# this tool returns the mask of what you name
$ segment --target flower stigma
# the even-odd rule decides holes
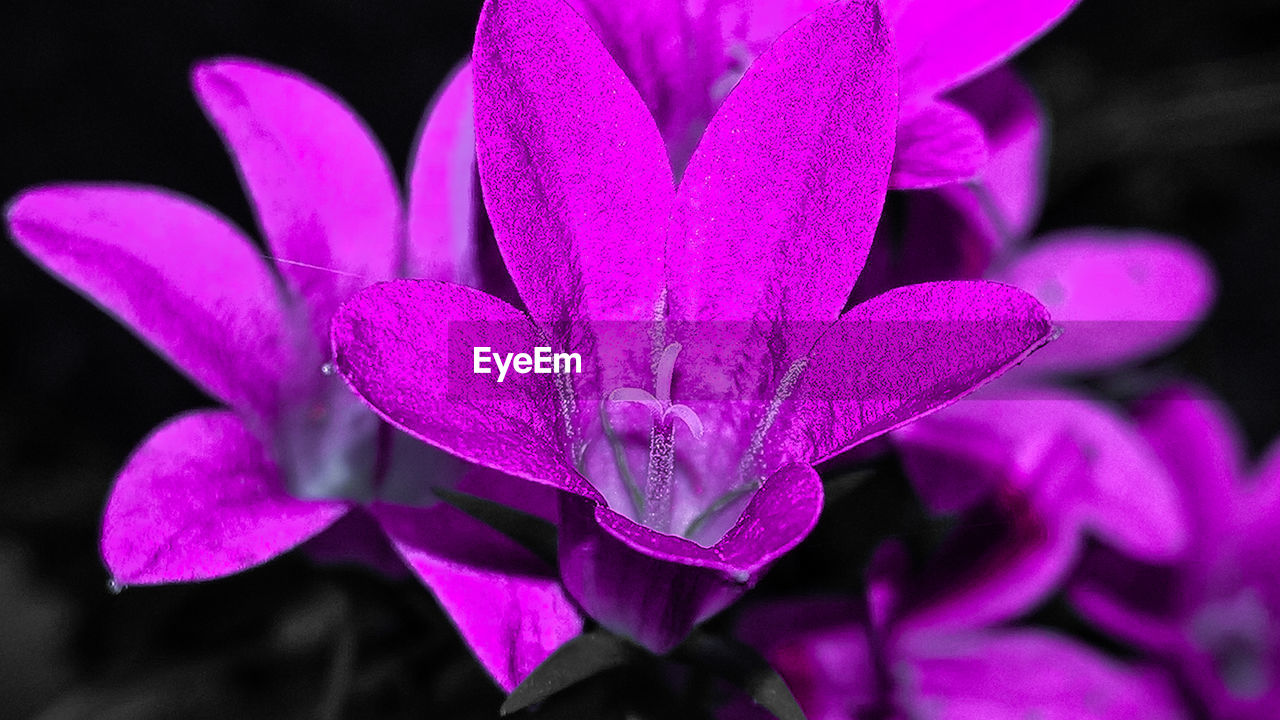
[[[653,421],[649,438],[649,459],[644,492],[632,494],[643,499],[642,507],[638,507],[643,525],[662,532],[670,532],[672,509],[672,488],[675,472],[675,419],[679,419],[697,440],[703,436],[703,424],[694,410],[686,405],[673,403],[671,394],[675,364],[682,347],[677,341],[665,346],[656,367],[654,394],[639,388],[624,387],[615,389],[608,394],[606,402],[611,406],[629,403],[641,405],[649,409]],[[624,478],[630,478],[631,474],[623,456],[616,455],[619,471]]]

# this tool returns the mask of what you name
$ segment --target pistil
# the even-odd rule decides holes
[[[685,405],[673,403],[671,394],[675,363],[682,346],[678,343],[671,343],[665,347],[655,370],[655,385],[653,394],[638,388],[617,388],[608,395],[609,404],[636,403],[650,410],[653,422],[650,432],[649,457],[641,516],[643,525],[662,532],[669,532],[671,523],[673,488],[675,472],[675,419],[679,418],[696,438],[701,438],[703,431],[701,420],[693,410]],[[627,473],[627,469],[620,466],[620,472]]]

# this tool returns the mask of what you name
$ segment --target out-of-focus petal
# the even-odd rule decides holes
[[[831,321],[840,313],[867,255],[881,209],[891,157],[896,111],[895,76],[888,34],[873,2],[826,5],[787,31],[752,65],[715,115],[690,163],[680,187],[668,240],[667,281],[673,318],[683,320]],[[801,351],[810,338],[784,338]]]
[[[880,691],[876,670],[876,661],[859,604],[848,598],[805,598],[756,603],[743,608],[736,623],[735,634],[760,652],[781,675],[809,718],[813,720],[849,720],[858,709],[877,707]],[[733,708],[736,712],[727,712],[720,717],[762,719],[772,716],[750,707]]]
[[[454,71],[430,105],[417,139],[408,181],[408,244],[406,250],[407,277],[448,281],[471,286],[479,285],[476,249],[475,139],[471,63],[465,63]]]
[[[56,276],[106,309],[217,399],[268,424],[278,414],[278,379],[296,365],[295,338],[288,336],[289,318],[283,299],[266,263],[254,253],[253,245],[229,221],[189,199],[161,189],[115,185],[62,185],[33,189],[18,197],[7,209],[6,220],[19,246]]]
[[[1167,473],[1185,503],[1192,545],[1187,567],[1208,567],[1217,563],[1222,538],[1235,532],[1234,526],[1252,503],[1245,499],[1247,491],[1242,482],[1245,470],[1243,435],[1226,409],[1204,389],[1188,383],[1178,383],[1143,399],[1133,410],[1139,430],[1167,469]]]
[[[900,620],[901,626],[927,628],[970,628],[1005,622],[1026,614],[1050,596],[1060,586],[1077,559],[1080,543],[1079,519],[1067,504],[1056,505],[1022,489],[1005,486],[986,498],[984,502],[960,515],[950,536],[913,583],[903,602],[906,616]],[[1069,475],[1077,468],[1070,457],[1057,456],[1054,465],[1044,470],[1057,476],[1039,478],[1049,484]]]
[[[530,352],[545,342],[526,315],[497,299],[468,287],[423,280],[404,280],[378,284],[357,294],[340,309],[333,321],[333,342],[338,368],[352,388],[379,414],[406,432],[466,460],[593,498],[600,497],[576,471],[567,465],[555,422],[560,417],[553,382],[546,375],[517,373],[513,366],[502,380],[492,356],[480,363],[476,355],[505,356]],[[489,372],[476,372],[477,363]]]
[[[483,9],[473,55],[479,168],[487,206],[504,259],[530,315],[542,322],[587,317],[596,320],[648,320],[661,293],[663,255],[662,220],[669,215],[674,186],[662,139],[644,103],[585,20],[561,0],[491,0]]]
[[[362,507],[355,507],[332,525],[305,543],[301,548],[307,557],[320,564],[345,566],[354,565],[374,570],[389,578],[403,578],[408,576],[408,570],[398,554],[373,516]]]
[[[1063,330],[1062,337],[1028,364],[1040,371],[1076,372],[1104,369],[1157,354],[1185,338],[1206,315],[1216,292],[1213,272],[1204,257],[1193,247],[1177,239],[1146,232],[1085,229],[1060,232],[1042,238],[1036,246],[999,272],[995,278],[1022,288],[1042,301]]]
[[[1094,545],[1087,549],[1066,589],[1066,594],[1074,609],[1092,624],[1127,641],[1150,653],[1167,653],[1180,651],[1187,645],[1183,630],[1183,623],[1198,601],[1180,569],[1175,566],[1149,564],[1136,561],[1110,548]]]
[[[1047,143],[1047,122],[1043,110],[1027,84],[1009,67],[1002,65],[949,92],[947,99],[968,113],[980,123],[990,157],[976,179],[992,208],[973,207],[974,214],[980,211],[987,225],[999,224],[988,229],[999,240],[1018,240],[1028,236],[1037,222],[1043,198]],[[973,193],[973,188],[947,188],[946,193]],[[992,209],[1000,214],[996,220],[986,216]]]
[[[652,531],[601,505],[566,496],[561,508],[560,563],[565,585],[585,610],[603,625],[657,652],[665,652],[680,642],[696,624],[717,613],[755,584],[767,566],[802,540],[816,523],[822,504],[822,485],[813,468],[792,464],[771,476],[752,498],[735,525],[714,545],[706,547],[683,538]]]
[[[779,417],[780,437],[806,446],[813,461],[828,458],[855,444],[887,432],[951,403],[1020,361],[1050,338],[1051,328],[1047,313],[1035,299],[1018,289],[995,283],[977,281],[932,283],[898,288],[851,309],[817,343],[796,389],[794,410]]]
[[[106,508],[102,533],[102,553],[115,582],[125,585],[203,580],[233,574],[268,560],[296,546],[330,526],[348,510],[344,502],[304,501],[287,496],[278,472],[261,443],[250,434],[236,415],[226,411],[201,411],[180,416],[161,426],[136,450],[118,476]]]
[[[312,325],[322,348],[327,342],[329,317],[349,293],[372,282],[397,276],[402,260],[400,199],[388,160],[360,119],[341,100],[317,84],[294,73],[253,60],[225,58],[196,65],[192,80],[198,98],[232,153],[262,229],[283,276],[312,310]]]
[[[966,490],[947,485],[972,483],[975,476],[984,487],[1007,485],[1029,494],[1039,513],[1059,516],[1059,522],[1079,523],[1135,556],[1157,561],[1173,558],[1186,547],[1188,532],[1182,499],[1167,470],[1135,427],[1117,410],[1100,401],[1068,390],[1000,384],[897,432],[895,438],[913,483],[933,507],[942,509],[950,496]],[[1079,470],[1063,476],[1053,474],[1062,463],[1052,458],[1068,453]],[[954,450],[958,461],[948,472],[945,457]],[[926,477],[926,470],[945,473]]]
[[[1177,720],[1187,716],[1174,690],[1164,677],[1150,669],[1128,667],[1089,648],[1044,630],[1020,630],[973,632],[953,635],[921,634],[903,641],[898,650],[904,657],[899,670],[908,681],[897,696],[909,716],[946,720],[1026,720],[1116,720],[1139,717],[1154,720]]]
[[[944,101],[933,101],[914,106],[904,106],[899,125],[892,172],[889,182],[892,187],[899,189],[925,189],[967,180],[978,174],[988,161],[988,150],[981,127],[975,119],[966,112]]]
[[[558,647],[581,632],[583,620],[553,573],[526,550],[491,528],[449,506],[441,505],[420,509],[375,504],[372,510],[408,566],[432,591],[478,659],[504,690],[510,691]]]
[[[893,28],[902,70],[903,99],[931,96],[957,86],[1006,60],[1053,26],[1074,6],[1077,0],[912,0],[893,4],[885,14],[898,15]]]

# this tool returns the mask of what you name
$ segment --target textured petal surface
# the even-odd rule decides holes
[[[102,553],[115,581],[121,584],[148,584],[209,579],[233,574],[268,560],[296,546],[331,525],[348,510],[344,502],[300,501],[285,494],[279,474],[262,444],[251,435],[233,412],[205,411],[180,416],[161,426],[136,450],[118,476],[105,510],[102,535]]]
[[[954,87],[1001,63],[1051,27],[1073,7],[1077,0],[910,0],[897,2],[887,11],[890,16],[898,15],[894,25],[899,56],[902,67],[903,98],[930,96]]]
[[[898,648],[906,672],[913,680],[909,690],[899,692],[899,702],[907,707],[909,716],[945,720],[1026,720],[1061,720],[1143,718],[1174,720],[1187,717],[1172,688],[1154,671],[1127,667],[1069,639],[1039,630],[1015,630],[960,634],[952,636],[928,634],[909,639]]]
[[[509,373],[500,383],[496,363],[484,363],[488,373],[475,372],[476,348],[488,348],[493,355],[528,353],[544,343],[526,315],[497,299],[470,288],[431,281],[407,280],[378,284],[355,295],[333,319],[333,339],[338,368],[353,389],[381,415],[406,432],[469,461],[591,497],[599,497],[580,475],[566,465],[554,424],[559,415],[552,382],[546,375]]]
[[[475,140],[471,65],[466,63],[454,71],[431,104],[417,139],[408,184],[408,245],[405,259],[408,277],[449,281],[471,286],[478,285],[476,247]]]
[[[529,312],[541,321],[581,317],[624,320],[647,319],[662,289],[662,220],[669,214],[674,184],[661,137],[641,98],[584,19],[561,0],[490,0],[482,12],[474,53],[479,168],[486,202],[504,259]]]
[[[898,130],[897,143],[892,172],[889,182],[892,187],[900,189],[918,189],[929,188],[970,179],[979,173],[988,160],[988,150],[980,124],[966,112],[946,102],[936,101],[903,108]]]
[[[772,475],[754,496],[733,528],[716,544],[707,548],[686,539],[652,531],[605,507],[567,496],[561,508],[560,563],[565,585],[586,611],[604,626],[629,637],[656,652],[664,652],[679,643],[694,626],[727,606],[755,583],[767,566],[802,540],[815,525],[822,506],[822,485],[816,473],[807,466],[792,465]]]
[[[1029,362],[1029,368],[1066,372],[1098,370],[1156,355],[1186,337],[1206,315],[1214,297],[1215,280],[1208,262],[1195,248],[1177,239],[1143,232],[1124,232],[1091,229],[1067,231],[1042,238],[1034,248],[1008,265],[996,278],[1032,293],[1048,307],[1056,323],[1063,327],[1063,337]]]
[[[18,197],[7,209],[6,221],[19,246],[43,266],[113,314],[214,397],[267,423],[277,414],[279,377],[294,365],[293,338],[287,337],[288,319],[283,299],[266,263],[255,253],[252,243],[224,218],[188,199],[164,190],[127,186],[67,185],[35,189]]]
[[[192,73],[196,94],[232,153],[280,271],[311,309],[313,327],[322,346],[327,342],[329,319],[339,303],[355,290],[374,281],[396,276],[402,259],[400,200],[388,161],[362,122],[336,97],[313,82],[291,72],[251,60],[225,59],[198,65]]]
[[[828,4],[784,33],[749,69],[713,119],[683,178],[668,242],[668,289],[673,317],[683,320],[833,320],[842,308],[867,256],[881,208],[892,152],[896,106],[896,84],[888,35],[874,3]]]
[[[952,402],[1012,366],[1049,339],[1051,328],[1046,310],[1028,294],[1005,285],[983,282],[943,282],[910,286],[890,291],[852,309],[816,344],[795,393],[794,410],[778,423],[787,439],[805,445],[812,461],[828,458],[853,445],[893,429]]]
[[[379,504],[372,510],[409,567],[432,591],[478,659],[504,690],[510,691],[559,646],[582,631],[582,619],[552,571],[525,550],[491,528],[449,506],[439,505],[424,510]]]

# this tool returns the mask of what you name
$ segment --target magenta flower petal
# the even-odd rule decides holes
[[[262,229],[283,276],[306,301],[318,339],[327,340],[329,316],[349,293],[374,281],[395,276],[402,260],[400,200],[388,161],[358,116],[327,90],[296,74],[252,60],[225,59],[197,65],[191,78],[197,96],[234,157]]]
[[[115,581],[123,585],[202,580],[233,574],[270,559],[294,547],[328,527],[347,511],[347,503],[296,500],[285,493],[279,473],[264,447],[231,411],[202,411],[181,415],[158,428],[134,453],[118,476],[109,498],[103,523],[102,553]]]
[[[1176,239],[1145,232],[1090,230],[1067,231],[1044,237],[1035,247],[1015,260],[996,278],[1023,288],[1041,300],[1064,330],[1062,337],[1030,363],[1040,370],[1065,371],[1097,370],[1156,354],[1186,337],[1206,315],[1216,292],[1213,274],[1205,258],[1191,246]]]
[[[1239,479],[1246,476],[1245,454],[1241,440],[1243,435],[1224,407],[1203,389],[1189,384],[1180,384],[1165,389],[1143,401],[1135,410],[1139,429],[1166,466],[1186,504],[1191,537],[1194,543],[1186,563],[1209,565],[1218,551],[1218,542],[1212,540],[1232,533],[1232,527],[1256,498],[1243,501]]]
[[[372,514],[364,506],[354,506],[343,517],[302,545],[302,552],[310,559],[321,565],[358,566],[371,569],[388,578],[406,578],[410,575],[407,567]]]
[[[947,98],[977,120],[981,125],[990,154],[987,164],[982,168],[978,181],[999,214],[999,227],[988,227],[997,241],[1022,238],[1029,235],[1038,219],[1043,199],[1047,149],[1047,121],[1042,108],[1029,87],[1011,68],[1005,66],[994,69],[948,93]],[[989,226],[991,221],[979,204],[970,207],[971,215],[980,217]],[[947,188],[948,195],[967,191],[972,202],[979,202],[968,188]]]
[[[903,81],[904,96],[933,95],[955,87],[1004,61],[1053,26],[1075,5],[1077,0],[909,0],[895,3],[896,7],[886,11],[894,25]]]
[[[931,505],[941,507],[953,490],[945,485],[968,482],[968,472],[984,478],[987,486],[1011,485],[1020,492],[1034,493],[1033,504],[1042,512],[1059,514],[1059,522],[1080,523],[1137,557],[1160,561],[1175,556],[1186,547],[1187,529],[1182,501],[1168,473],[1147,442],[1117,410],[1100,401],[1066,390],[1044,387],[993,387],[989,393],[958,403],[895,434],[895,438],[913,483]],[[947,456],[958,433],[977,440],[984,453],[961,451],[959,464],[943,477],[925,477],[923,470],[945,471],[941,456]],[[1055,483],[1047,481],[1052,467],[1076,464],[1073,471]]]
[[[479,165],[487,205],[507,267],[532,317],[544,322],[587,316],[595,320],[634,320],[650,318],[662,288],[662,229],[659,221],[670,213],[673,182],[661,137],[642,100],[586,22],[561,0],[497,1],[485,4],[473,49]]]
[[[1060,586],[1078,559],[1081,543],[1078,525],[1035,502],[1039,499],[1007,488],[994,503],[959,517],[955,536],[951,537],[927,567],[907,602],[910,614],[899,622],[905,627],[960,628],[999,624],[1022,616],[1047,599]]]
[[[453,72],[432,102],[417,139],[408,180],[408,239],[406,263],[408,277],[448,281],[471,286],[479,285],[474,237],[475,227],[475,141],[471,63],[464,63]]]
[[[797,391],[798,403],[794,421],[806,429],[801,437],[793,429],[790,438],[809,446],[809,457],[815,460],[831,457],[853,445],[889,431],[919,416],[950,403],[1024,359],[1030,351],[1048,341],[1052,330],[1046,310],[1026,293],[1008,286],[985,282],[942,282],[904,287],[885,293],[850,310],[817,342]]]
[[[445,504],[422,509],[377,504],[371,509],[410,568],[432,591],[478,659],[504,690],[510,691],[558,647],[581,632],[583,620],[553,573],[523,548],[478,521]]]
[[[850,600],[818,598],[775,601],[751,607],[741,614],[738,632],[777,668],[809,717],[839,720],[862,718],[927,718],[931,720],[1021,720],[1032,717],[1047,720],[1121,720],[1128,717],[1176,720],[1186,717],[1178,696],[1163,675],[1152,669],[1125,665],[1066,637],[1038,629],[991,630],[923,627],[911,630],[892,628],[870,632],[863,612]],[[763,717],[744,706],[722,717]]]
[[[269,423],[278,413],[280,374],[295,362],[295,339],[289,336],[286,306],[266,263],[255,252],[252,243],[225,219],[192,200],[166,190],[118,185],[64,185],[33,189],[16,198],[6,211],[6,219],[19,246],[56,276],[103,307],[152,346],[211,395],[261,422]]]
[[[979,123],[990,156],[972,182],[939,187],[929,193],[912,193],[905,196],[906,212],[902,243],[902,281],[914,282],[950,278],[969,278],[983,276],[1031,233],[1037,222],[1043,196],[1046,148],[1046,122],[1039,104],[1025,83],[1008,67],[997,68],[947,94],[946,98]]]
[[[1152,670],[1129,668],[1071,640],[1046,631],[1021,628],[1017,630],[972,632],[948,636],[935,633],[905,640],[898,651],[909,659],[911,687],[903,693],[900,702],[909,717],[927,717],[942,720],[1023,720],[1034,717],[1043,720],[1121,720],[1138,717],[1154,720],[1174,720],[1187,717],[1175,692],[1161,676]]]
[[[382,416],[406,432],[462,458],[530,480],[598,498],[593,488],[564,461],[553,421],[558,417],[552,384],[543,375],[513,375],[498,383],[495,371],[487,375],[473,372],[474,347],[490,347],[494,353],[527,352],[540,344],[538,331],[523,313],[497,299],[470,288],[429,281],[402,280],[379,284],[356,294],[334,317],[332,331],[337,365],[354,390]]]
[[[1089,555],[1069,590],[1072,603],[1091,621],[1175,665],[1213,717],[1268,718],[1280,697],[1280,680],[1273,650],[1279,641],[1280,595],[1274,549],[1280,534],[1276,520],[1280,515],[1280,497],[1267,474],[1253,476],[1243,467],[1240,437],[1228,416],[1206,392],[1193,386],[1177,385],[1155,394],[1138,406],[1139,423],[1187,498],[1194,533],[1192,546],[1177,565],[1158,567],[1100,549]],[[1274,469],[1264,464],[1263,474]]]
[[[787,31],[749,69],[711,121],[680,185],[669,240],[667,267],[672,317],[693,320],[832,321],[841,309],[865,261],[879,217],[893,150],[896,84],[888,34],[873,2],[826,5]]]
[[[899,149],[894,158],[890,184],[896,189],[925,189],[967,180],[977,175],[988,162],[988,148],[982,129],[977,120],[964,111],[944,101],[936,101],[914,106],[904,106],[897,137]]]
[[[566,587],[589,614],[607,628],[631,638],[655,652],[664,652],[675,646],[698,623],[719,612],[756,583],[765,568],[806,536],[816,522],[822,506],[822,482],[809,466],[791,465],[773,474],[747,504],[736,524],[715,544],[708,548],[681,537],[655,532],[601,505],[567,495],[561,507],[560,568]]]

